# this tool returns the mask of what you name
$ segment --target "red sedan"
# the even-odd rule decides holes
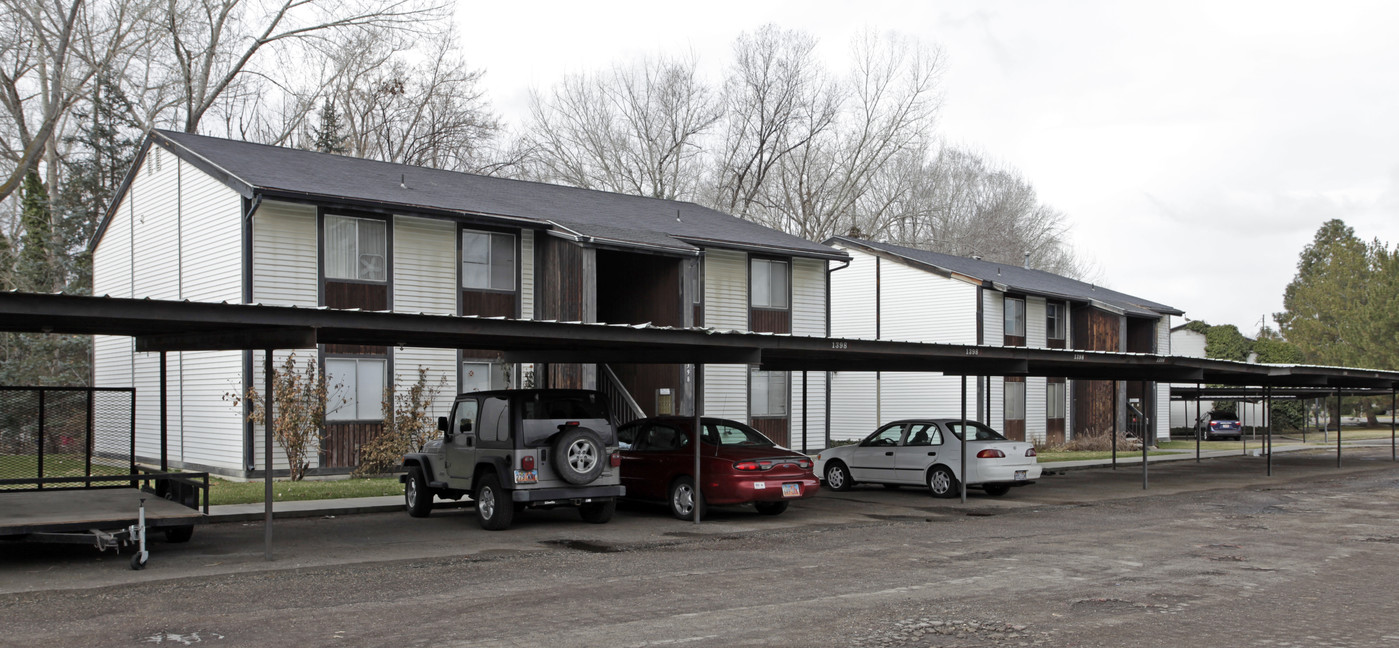
[[[707,505],[754,504],[760,514],[777,515],[785,511],[791,500],[812,496],[819,490],[819,482],[812,471],[813,461],[805,455],[780,447],[756,430],[736,421],[704,417],[700,450],[702,486],[701,517]],[[695,508],[694,476],[693,417],[666,416],[633,421],[618,429],[621,460],[621,479],[629,498],[668,502],[672,515],[679,519],[692,520]]]

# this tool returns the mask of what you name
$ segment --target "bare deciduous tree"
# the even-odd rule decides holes
[[[698,76],[695,57],[681,59],[655,58],[600,74],[569,76],[547,96],[535,91],[531,99],[530,143],[537,163],[535,174],[542,179],[560,181],[577,186],[670,199],[688,199],[697,196],[705,163],[702,138],[719,120],[723,110],[714,93]]]
[[[229,128],[238,122],[237,108],[249,101],[265,101],[260,93],[266,86],[251,87],[250,76],[283,82],[306,70],[298,64],[315,58],[315,46],[363,30],[414,30],[443,16],[445,5],[414,0],[168,0],[160,25],[171,51],[171,75],[179,92],[179,125],[185,132],[197,132],[205,115],[225,101],[224,117]],[[316,105],[313,100],[302,107],[308,112]]]

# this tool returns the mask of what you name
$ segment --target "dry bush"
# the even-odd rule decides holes
[[[1050,452],[1108,452],[1112,450],[1111,435],[1095,435],[1078,437],[1065,443],[1051,446],[1037,444],[1037,451]],[[1117,442],[1117,451],[1122,452],[1141,451],[1141,446],[1137,439],[1127,439],[1119,436]]]

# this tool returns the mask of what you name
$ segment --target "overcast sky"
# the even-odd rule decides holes
[[[716,81],[736,36],[770,22],[814,34],[831,70],[845,69],[852,36],[865,29],[896,31],[942,48],[947,64],[938,132],[942,138],[1010,164],[1035,185],[1042,200],[1068,214],[1075,250],[1095,263],[1097,279],[1111,288],[1177,307],[1193,319],[1235,324],[1249,336],[1282,305],[1282,291],[1295,273],[1297,256],[1325,220],[1341,217],[1363,239],[1399,240],[1399,2],[1034,2],[765,2],[462,2],[456,17],[469,63],[486,71],[485,85],[496,110],[514,125],[525,115],[530,87],[547,88],[564,74],[591,71],[647,54],[694,52]]]

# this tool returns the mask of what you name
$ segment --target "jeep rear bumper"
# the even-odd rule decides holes
[[[512,502],[535,502],[557,500],[592,499],[622,497],[625,493],[625,487],[621,485],[571,488],[561,488],[518,490],[511,491]]]

